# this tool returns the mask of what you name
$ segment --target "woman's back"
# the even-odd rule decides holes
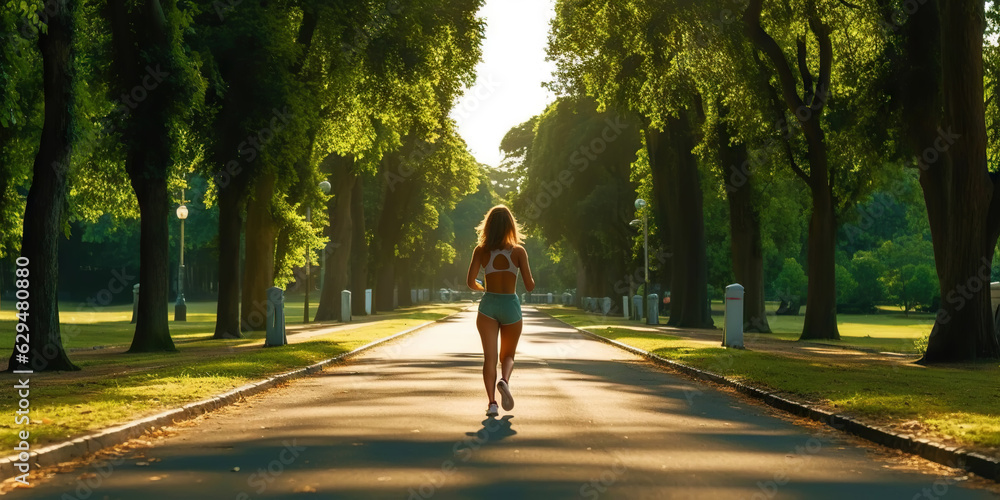
[[[480,264],[485,270],[485,290],[492,293],[511,294],[516,292],[516,282],[520,260],[519,255],[524,249],[519,246],[503,249],[496,249],[489,252],[482,250]]]

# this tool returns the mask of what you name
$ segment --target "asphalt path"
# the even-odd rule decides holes
[[[796,424],[766,407],[667,372],[637,356],[589,338],[527,307],[525,325],[511,382],[516,408],[494,419],[484,417],[487,402],[481,380],[482,359],[474,309],[378,348],[349,362],[211,414],[122,459],[90,463],[9,494],[9,498],[154,500],[167,499],[343,498],[448,499],[452,498],[543,499],[573,498],[782,499],[966,499],[997,498],[988,492],[965,488],[951,477],[904,468],[881,452],[835,432]]]

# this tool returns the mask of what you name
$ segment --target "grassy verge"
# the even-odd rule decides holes
[[[133,336],[135,325],[130,323],[132,314],[132,305],[117,305],[97,307],[90,307],[85,304],[62,301],[60,305],[61,334],[64,346],[69,349],[99,346],[130,345]],[[216,302],[187,302],[187,322],[173,322],[173,303],[169,307],[169,312],[171,335],[175,342],[181,343],[199,338],[213,331],[216,314]],[[302,324],[304,304],[300,296],[286,299],[285,312],[287,326],[297,326]],[[0,313],[0,332],[13,332],[15,323],[14,301],[3,301]],[[0,338],[0,351],[13,349],[14,335],[5,335]],[[311,311],[313,315],[318,307],[318,302],[311,301]]]
[[[913,433],[949,438],[963,445],[981,448],[995,456],[1000,446],[1000,369],[996,363],[956,365],[929,368],[911,364],[857,362],[857,358],[832,356],[801,359],[771,353],[725,349],[716,342],[699,341],[652,332],[640,325],[606,320],[598,316],[584,314],[573,308],[545,307],[539,309],[572,325],[661,356],[761,387],[794,395],[796,399],[816,403],[838,412],[863,418],[868,421]]]
[[[278,348],[263,348],[262,333],[256,333],[247,339],[229,340],[211,340],[211,330],[200,332],[197,340],[183,347],[177,353],[125,354],[121,348],[78,353],[73,358],[83,371],[66,373],[39,373],[31,376],[32,437],[37,446],[60,441],[212,396],[261,378],[312,364],[429,321],[441,318],[463,309],[463,304],[406,308],[401,316],[374,322],[357,328],[332,332]],[[21,429],[10,419],[0,422],[0,454],[9,455],[15,443],[15,432]],[[14,390],[0,391],[0,408],[15,407]],[[13,375],[5,375],[8,381],[13,381]]]
[[[921,354],[919,346],[923,344],[933,325],[936,314],[912,312],[907,315],[895,308],[881,306],[877,314],[838,314],[838,328],[841,336],[841,340],[816,340],[810,341],[815,343],[880,352],[890,352],[906,354]],[[773,314],[779,304],[775,302],[768,302],[766,308],[768,312],[767,319],[775,338],[793,341],[798,339],[802,331],[805,307],[801,308],[799,316],[778,316]],[[716,325],[721,328],[724,305],[721,301],[712,301],[711,307]],[[662,323],[666,323],[666,318],[661,318]]]

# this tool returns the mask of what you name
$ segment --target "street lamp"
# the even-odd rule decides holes
[[[189,212],[185,204],[184,191],[181,189],[181,204],[177,209],[176,214],[180,222],[180,256],[178,274],[178,285],[177,298],[175,306],[175,321],[186,321],[186,306],[183,293],[184,275],[184,224]]]
[[[644,246],[644,288],[643,286],[644,295],[648,294],[648,245],[647,222],[647,215],[644,209],[648,203],[643,199],[640,198],[635,201],[635,208],[640,211],[642,211],[643,218],[642,219]]]
[[[310,284],[311,272],[311,258],[309,245],[307,241],[306,250],[305,285],[304,314],[304,323],[309,323],[309,298],[311,283]],[[318,187],[324,194],[328,194],[331,189],[331,184],[325,180],[319,183]],[[307,222],[311,227],[311,206],[307,204],[306,211],[306,216]]]

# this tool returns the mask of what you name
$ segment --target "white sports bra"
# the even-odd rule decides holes
[[[512,249],[504,250],[498,249],[492,251],[488,262],[486,266],[484,266],[485,270],[485,274],[488,274],[496,272],[511,272],[516,276],[518,273],[518,268],[514,266],[511,257]],[[505,269],[496,269],[493,265],[494,260],[498,254],[506,257],[509,267]]]

